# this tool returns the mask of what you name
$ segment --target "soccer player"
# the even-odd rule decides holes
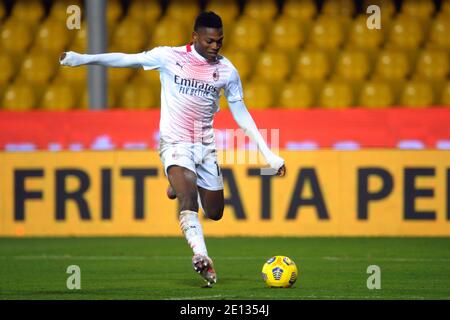
[[[59,59],[61,65],[74,67],[89,64],[101,65],[108,67],[142,67],[146,70],[156,70],[160,71],[161,91],[160,142],[159,151],[166,175],[170,184],[166,194],[172,199],[177,198],[179,203],[179,220],[182,231],[194,254],[192,260],[193,268],[211,285],[217,281],[217,277],[212,260],[208,255],[201,224],[198,217],[199,201],[207,218],[214,220],[220,220],[223,214],[224,206],[223,181],[217,159],[213,128],[214,113],[218,111],[220,92],[223,89],[233,116],[240,127],[257,145],[267,162],[277,175],[283,176],[286,170],[283,159],[272,152],[265,143],[244,103],[242,86],[238,72],[229,60],[219,54],[223,39],[222,21],[220,17],[212,12],[203,12],[196,18],[191,43],[178,47],[161,46],[145,52],[134,54],[110,53],[89,55],[72,52],[64,52]]]

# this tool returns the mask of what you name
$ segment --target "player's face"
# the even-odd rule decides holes
[[[210,61],[216,61],[219,51],[222,46],[223,37],[223,33],[222,28],[217,29],[215,28],[200,28],[198,31],[193,33],[193,37],[195,48],[198,52],[201,55]]]

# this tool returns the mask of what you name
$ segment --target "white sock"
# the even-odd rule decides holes
[[[208,255],[201,225],[198,216],[198,212],[187,210],[183,210],[185,211],[181,211],[179,216],[180,226],[188,243],[192,249],[195,255],[196,254]]]

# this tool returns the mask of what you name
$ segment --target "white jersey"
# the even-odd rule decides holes
[[[178,47],[158,47],[142,53],[142,65],[145,70],[157,69],[160,73],[161,89],[161,108],[160,129],[161,141],[169,143],[186,142],[207,144],[214,143],[213,120],[214,115],[219,109],[220,90],[223,89],[228,102],[235,102],[243,99],[242,85],[237,71],[230,61],[222,56],[218,56],[217,62],[210,62],[199,54],[191,44]]]

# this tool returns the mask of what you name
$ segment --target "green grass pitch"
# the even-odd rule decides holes
[[[243,238],[206,238],[207,246],[218,273],[218,283],[212,288],[202,288],[204,282],[193,270],[191,264],[191,251],[183,238],[56,238],[0,239],[0,299],[185,299],[212,300],[307,299],[450,299],[450,238]],[[266,288],[260,274],[264,261],[274,255],[288,255],[298,264],[299,277],[294,287],[287,289]],[[81,290],[67,290],[66,282],[69,276],[66,272],[69,265],[78,265],[81,269]],[[368,290],[366,283],[369,276],[366,269],[370,265],[378,265],[381,270],[381,289]]]

